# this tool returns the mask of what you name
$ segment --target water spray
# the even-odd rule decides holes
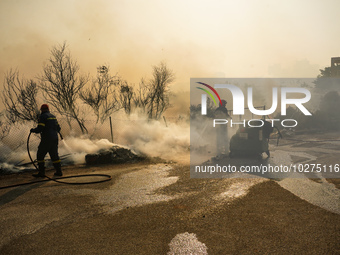
[[[60,133],[62,132],[58,132],[60,136],[61,142],[62,140],[65,147],[68,151],[69,152],[71,152],[72,151],[70,147],[63,138],[62,134]]]

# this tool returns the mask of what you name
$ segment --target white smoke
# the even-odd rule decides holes
[[[189,123],[185,121],[178,123],[174,123],[161,121],[149,120],[147,118],[143,118],[136,114],[130,115],[130,121],[126,121],[123,125],[119,124],[117,125],[116,132],[120,143],[124,144],[137,152],[139,152],[152,157],[160,157],[165,159],[178,161],[183,159],[189,155],[190,137],[190,128]]]
[[[191,126],[190,131],[190,140],[191,138],[190,147],[190,160],[191,164],[198,164],[208,160],[213,157],[217,156],[220,152],[217,151],[217,139],[219,139],[217,129],[219,127],[213,127],[213,118],[207,118],[203,116],[196,116],[196,118],[192,119],[190,125]],[[230,126],[230,123],[226,123],[229,142],[231,137],[235,134],[239,126],[237,125]]]
[[[109,141],[111,138],[110,126],[108,121],[101,125],[93,125],[87,129],[93,130],[92,134],[76,136],[77,132],[67,132],[68,127],[62,126],[63,140],[59,141],[59,154],[62,160],[62,164],[81,164],[85,163],[85,155],[95,153],[103,149],[108,149],[116,145],[133,150],[134,152],[143,154],[152,157],[159,157],[167,160],[180,161],[188,161],[189,157],[190,134],[188,121],[183,120],[179,123],[174,123],[169,120],[165,121],[159,121],[149,120],[141,114],[131,114],[129,117],[122,113],[112,116],[112,123],[114,143]],[[13,126],[8,136],[0,142],[0,163],[6,163],[6,170],[12,165],[14,170],[18,170],[17,166],[30,162],[26,146],[27,138],[31,128],[36,126],[34,122],[27,124],[20,124]],[[31,156],[35,161],[37,149],[40,141],[39,135],[33,134],[30,136],[29,147]],[[32,169],[33,166],[27,164],[26,167]],[[47,161],[50,156],[46,156]]]
[[[68,160],[66,161],[75,164],[81,164],[85,163],[85,156],[88,154],[95,153],[103,149],[108,149],[112,147],[116,144],[110,142],[106,139],[99,139],[101,140],[96,139],[92,140],[88,138],[84,137],[74,137],[70,136],[62,140],[59,144],[59,154],[63,159],[63,157]]]

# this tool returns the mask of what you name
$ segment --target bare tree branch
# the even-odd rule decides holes
[[[0,113],[0,141],[2,141],[9,133],[11,126],[8,120],[7,121],[3,119],[4,113]]]
[[[116,76],[112,76],[109,74],[110,68],[104,65],[97,68],[97,77],[92,83],[91,87],[80,92],[80,97],[84,103],[90,106],[93,110],[97,118],[97,124],[100,120],[102,124],[114,111],[116,111],[120,109],[119,103],[117,97],[117,93],[116,91],[123,82]]]
[[[139,84],[139,88],[134,93],[133,98],[133,102],[135,106],[136,107],[142,109],[142,111],[145,113],[147,111],[147,107],[149,100],[149,96],[151,88],[146,83],[144,79],[141,79],[141,81]]]
[[[170,106],[169,99],[169,85],[173,82],[174,78],[174,74],[171,70],[167,68],[166,64],[162,62],[157,66],[153,66],[153,78],[150,80],[149,85],[148,106],[148,115],[150,119],[159,119],[164,111]]]
[[[120,89],[120,102],[123,109],[125,110],[126,114],[130,114],[132,109],[132,102],[134,94],[133,90],[134,89],[130,86],[125,82],[126,83],[121,84]]]
[[[48,62],[43,69],[43,74],[41,78],[42,82],[40,86],[43,91],[48,101],[60,114],[66,116],[70,125],[70,119],[75,119],[83,133],[87,133],[83,118],[79,116],[80,114],[79,108],[77,101],[79,93],[88,81],[88,76],[78,76],[79,66],[76,61],[72,60],[70,53],[66,51],[66,43],[61,44],[63,45],[54,46],[51,51],[51,56]]]
[[[39,112],[36,99],[38,92],[38,88],[37,84],[33,80],[29,80],[22,78],[21,79],[17,70],[13,71],[12,69],[6,73],[5,78],[4,86],[2,94],[2,100],[5,106],[6,111],[6,115],[10,122],[14,123],[18,121],[31,121],[29,120],[37,121],[38,116]]]

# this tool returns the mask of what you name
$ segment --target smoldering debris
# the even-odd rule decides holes
[[[100,150],[96,153],[88,154],[85,156],[85,160],[87,165],[109,164],[131,163],[138,162],[146,159],[147,157],[144,155],[139,155],[132,151],[126,148],[115,145],[108,149],[102,149]]]
[[[17,166],[7,163],[0,163],[0,175],[4,175],[9,174],[18,173],[24,170],[25,170],[25,168]]]

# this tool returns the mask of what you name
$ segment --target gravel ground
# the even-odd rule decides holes
[[[0,254],[6,254],[231,254],[340,254],[340,215],[312,204],[283,187],[279,182],[262,178],[240,179],[190,179],[189,166],[181,164],[149,163],[138,164],[102,166],[98,167],[70,166],[64,169],[65,175],[92,173],[109,174],[113,177],[112,181],[98,184],[75,186],[47,182],[0,191]],[[32,180],[30,173],[0,177],[2,186]]]

